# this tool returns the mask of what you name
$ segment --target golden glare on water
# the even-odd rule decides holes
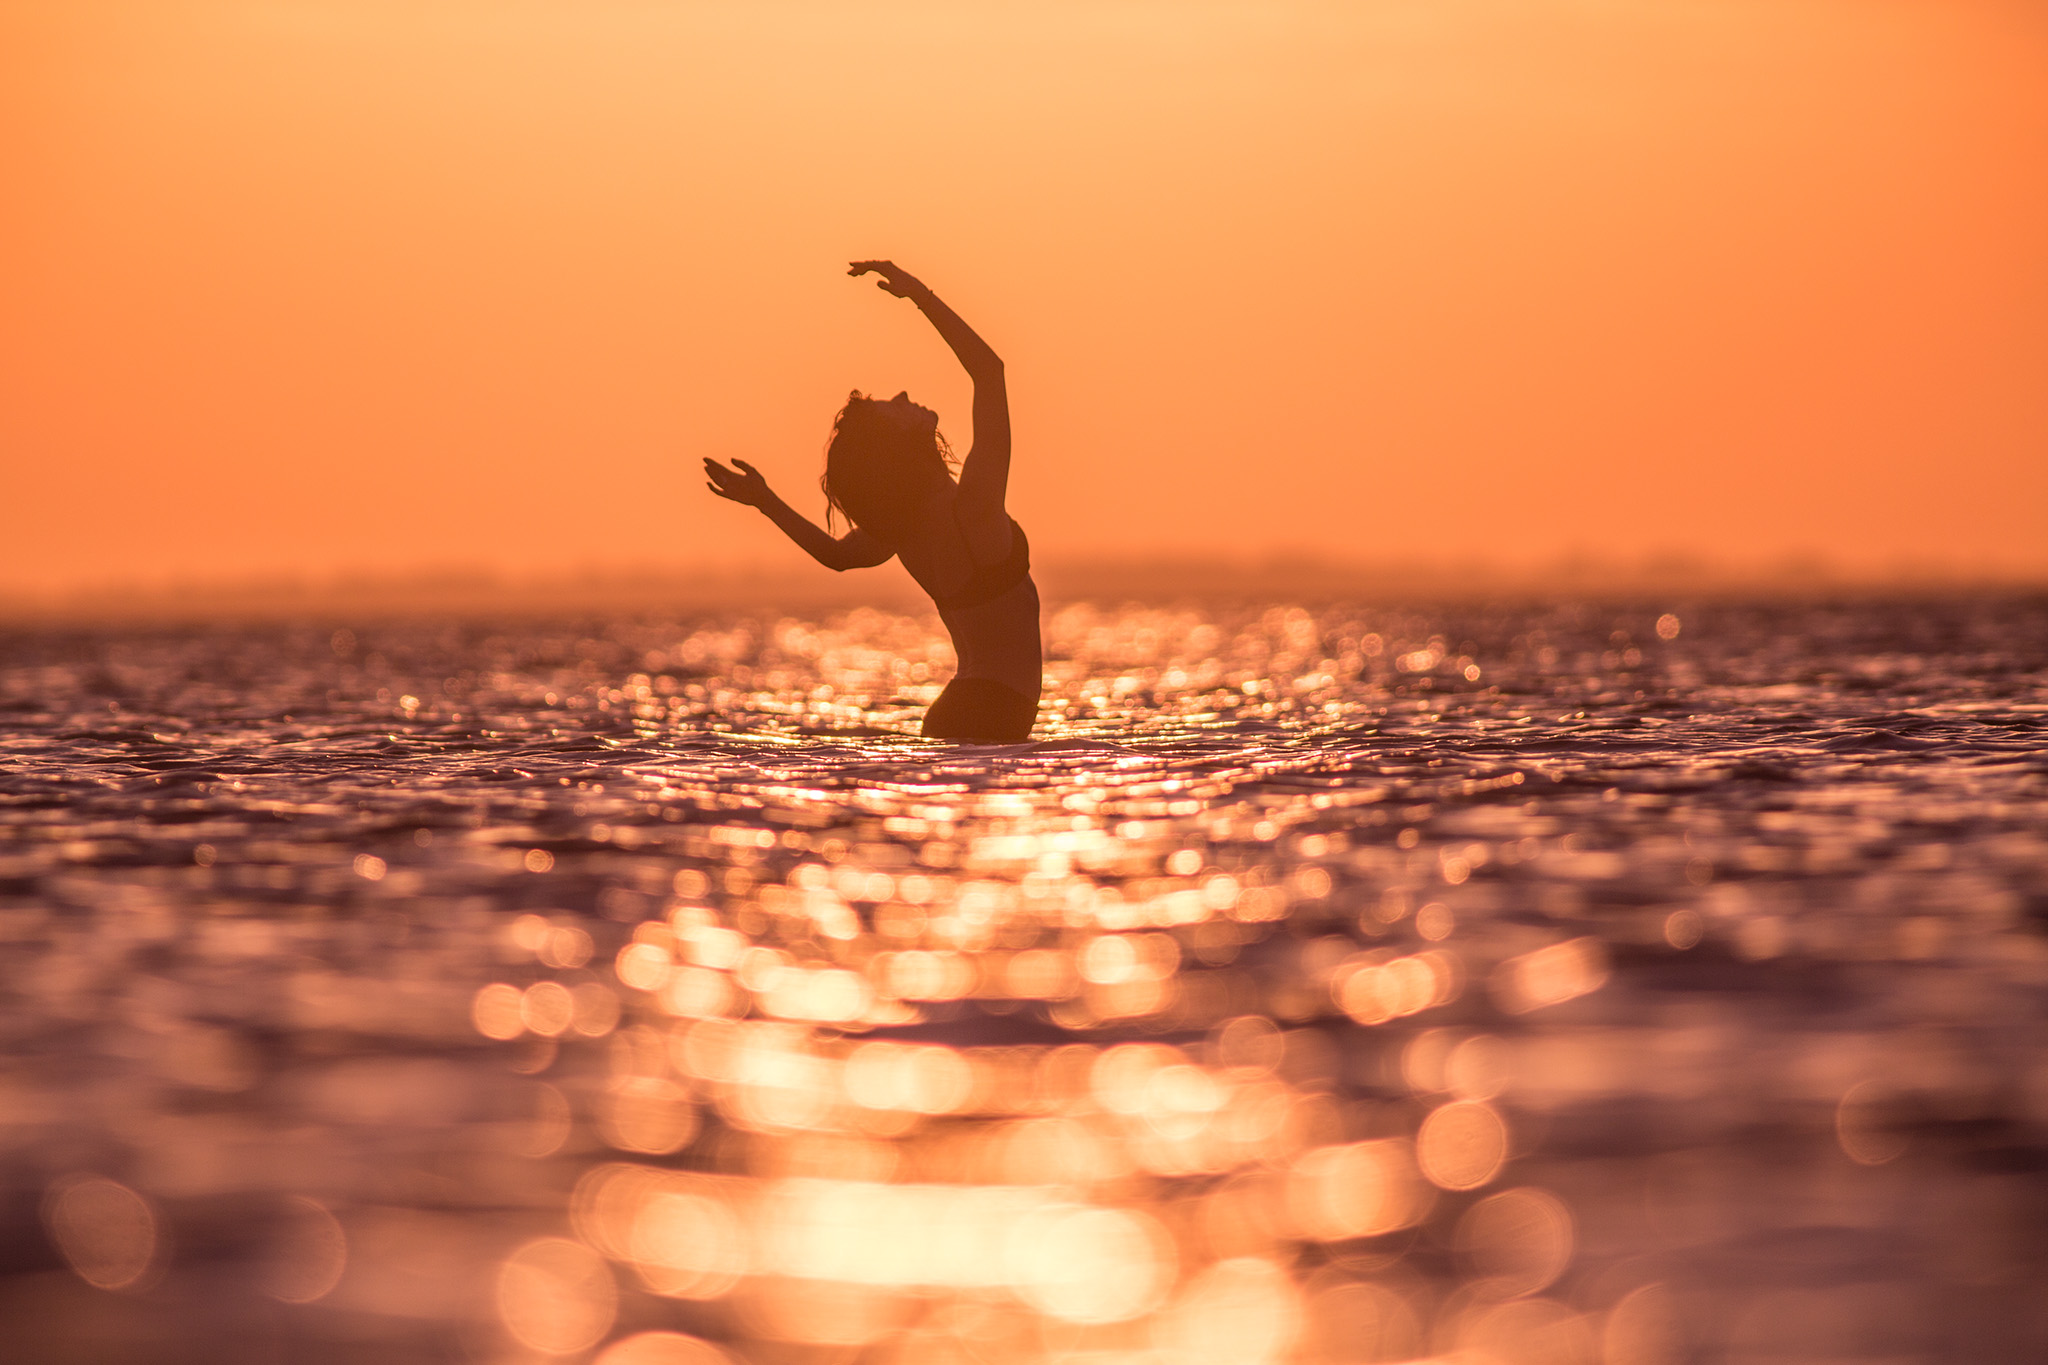
[[[1509,1299],[1535,1293],[1549,1286],[1569,1265],[1573,1249],[1573,1227],[1569,1212],[1557,1197],[1539,1189],[1517,1189],[1492,1195],[1472,1205],[1459,1220],[1455,1234],[1457,1247],[1479,1274],[1474,1286],[1489,1297]]]
[[[1289,1355],[1301,1328],[1300,1293],[1287,1269],[1260,1258],[1240,1257],[1217,1262],[1190,1280],[1163,1319],[1154,1339],[1168,1359],[1224,1365],[1268,1365]]]
[[[310,1304],[327,1296],[337,1285],[345,1270],[348,1257],[347,1237],[340,1223],[328,1209],[310,1198],[298,1197],[291,1200],[284,1229],[277,1240],[262,1278],[264,1291],[284,1303]]]
[[[1508,1154],[1507,1129],[1496,1111],[1486,1104],[1460,1100],[1432,1111],[1422,1124],[1416,1139],[1420,1164],[1432,1182],[1448,1190],[1470,1190],[1490,1182],[1500,1170]]]
[[[23,952],[16,1023],[45,1030],[0,1072],[0,1143],[40,1170],[37,1241],[68,1289],[153,1314],[226,1285],[315,1345],[344,1330],[398,1343],[394,1358],[667,1365],[1368,1365],[1678,1365],[1733,1341],[1757,1359],[1815,1359],[1871,1309],[1826,1278],[1844,1266],[1908,1306],[1926,1286],[1895,1245],[1946,1246],[1976,1302],[2018,1304],[2036,1231],[2020,1217],[2048,1091],[2027,1003],[2041,976],[2035,703],[1986,700],[2021,675],[1980,639],[1981,694],[1943,709],[1872,691],[1928,687],[1923,667],[1869,654],[1791,692],[1779,654],[1715,664],[1708,608],[1663,637],[1656,610],[1584,607],[1460,620],[1355,608],[1057,610],[1039,738],[1002,750],[930,745],[910,735],[930,682],[894,670],[920,626],[886,614],[481,633],[360,625],[348,648],[386,654],[379,671],[335,676],[333,630],[309,634],[321,696],[366,678],[391,695],[330,735],[359,775],[277,768],[279,743],[194,739],[105,710],[66,719],[99,804],[118,754],[161,818],[70,809],[16,783],[0,871],[0,937]],[[125,636],[91,685],[206,687],[224,663],[188,640],[147,673]],[[1847,715],[1818,738],[1809,719],[1758,720],[1766,705]],[[1914,745],[1943,726],[1965,736],[1962,762]],[[1822,614],[1799,640],[1865,628]],[[257,724],[224,693],[223,734]]]
[[[1886,1164],[1903,1155],[1909,1147],[1909,1136],[1888,1120],[1887,1109],[1898,1102],[1881,1082],[1866,1080],[1853,1085],[1845,1092],[1836,1108],[1836,1131],[1843,1152],[1857,1163],[1874,1166]]]
[[[1487,1036],[1442,1028],[1417,1033],[1402,1068],[1415,1093],[1444,1099],[1401,1134],[1345,1141],[1328,1022],[1381,1028],[1462,999],[1470,965],[1451,947],[1455,916],[1446,904],[1359,921],[1373,937],[1405,915],[1425,947],[1403,953],[1337,933],[1274,945],[1292,965],[1266,1010],[1232,970],[1292,901],[1333,896],[1347,843],[1320,832],[1299,840],[1308,862],[1282,887],[1223,870],[1191,847],[1157,847],[1146,814],[1172,815],[1189,783],[1125,784],[1122,815],[1107,827],[1065,814],[1105,799],[1085,788],[1047,810],[1022,794],[987,793],[971,818],[960,793],[870,797],[886,831],[923,840],[907,867],[885,843],[841,844],[714,824],[691,835],[724,872],[675,876],[662,916],[640,921],[610,958],[620,991],[596,1131],[615,1150],[655,1157],[719,1140],[685,1169],[624,1163],[593,1167],[571,1201],[581,1243],[631,1271],[635,1283],[661,1298],[727,1306],[761,1339],[818,1346],[867,1344],[904,1329],[912,1301],[997,1294],[1046,1331],[1096,1333],[1146,1323],[1142,1343],[1170,1357],[1251,1364],[1289,1358],[1334,1323],[1370,1320],[1376,1340],[1415,1344],[1416,1312],[1398,1295],[1349,1279],[1309,1294],[1292,1268],[1290,1247],[1334,1250],[1394,1239],[1434,1216],[1439,1190],[1471,1191],[1495,1178],[1508,1158],[1507,1127],[1485,1100],[1500,1091],[1501,1058]],[[1534,1011],[1598,988],[1598,945],[1566,943],[1492,961],[1493,993],[1513,1012]],[[477,1032],[505,1042],[569,1036],[580,1017],[575,991],[548,979],[484,986],[471,1005]],[[1461,1217],[1466,1253],[1482,1285],[1503,1286],[1570,1251],[1517,1223],[1516,1202],[1481,1204]],[[1040,1008],[1070,1041],[981,1045],[862,1035],[954,1016],[976,1002],[995,1015]],[[542,916],[515,923],[508,942],[522,956],[560,967],[589,955]],[[539,1350],[580,1323],[557,1290],[513,1332]],[[1144,1181],[1231,1181],[1192,1206],[1201,1209],[1193,1236],[1180,1202],[1144,1193]],[[582,1281],[550,1242],[506,1265],[551,1285]],[[1478,843],[1440,860],[1445,885],[1462,885],[1492,855]],[[1004,822],[963,846],[953,833],[969,818]],[[1107,897],[1086,872],[1119,869],[1130,879]],[[764,858],[792,847],[799,855],[772,880]],[[1268,819],[1250,823],[1253,840],[1272,840]]]
[[[159,1263],[162,1253],[160,1225],[156,1212],[145,1198],[125,1185],[101,1177],[81,1176],[57,1183],[45,1198],[44,1219],[54,1242],[79,1278],[99,1289],[126,1289],[138,1286]]]
[[[1523,1013],[1565,1001],[1599,988],[1607,978],[1604,948],[1597,940],[1583,938],[1547,947],[1502,963],[1495,973],[1493,987],[1503,1009],[1513,1013]]]
[[[1316,1241],[1335,1242],[1383,1235],[1422,1221],[1434,1202],[1428,1186],[1421,1180],[1410,1142],[1382,1139],[1374,1142],[1314,1148],[1298,1159],[1291,1174],[1288,1208],[1301,1235]]]
[[[617,1308],[617,1288],[605,1263],[582,1244],[559,1238],[543,1238],[528,1243],[506,1260],[499,1272],[496,1289],[498,1311],[508,1330],[522,1344],[549,1355],[572,1355],[593,1346],[611,1326]]]
[[[1602,1350],[1606,1365],[1680,1365],[1689,1353],[1671,1291],[1665,1284],[1653,1282],[1630,1291],[1608,1314],[1602,1334]]]
[[[963,813],[915,796],[876,804],[883,819],[928,837],[922,872],[864,870],[884,845],[794,863],[776,882],[759,876],[766,841],[744,826],[714,826],[697,838],[729,859],[724,877],[679,876],[666,914],[638,923],[610,961],[621,1005],[596,1132],[616,1150],[662,1157],[713,1135],[719,1143],[684,1169],[616,1162],[590,1169],[570,1204],[576,1233],[655,1296],[730,1307],[762,1339],[820,1346],[869,1344],[904,1328],[912,1298],[996,1295],[1048,1331],[1091,1333],[1143,1322],[1145,1348],[1174,1357],[1260,1365],[1292,1356],[1332,1323],[1369,1318],[1378,1340],[1412,1343],[1417,1318],[1405,1299],[1347,1279],[1308,1294],[1288,1248],[1356,1248],[1409,1233],[1433,1217],[1439,1196],[1489,1184],[1508,1160],[1507,1127],[1485,1099],[1499,1092],[1501,1062],[1489,1037],[1436,1027],[1413,1036],[1401,1065],[1415,1094],[1445,1098],[1403,1134],[1348,1141],[1329,1094],[1339,1060],[1320,1020],[1378,1027],[1458,1002],[1469,967],[1447,946],[1400,954],[1332,934],[1285,946],[1295,962],[1277,1013],[1245,1012],[1244,979],[1221,973],[1270,932],[1275,902],[1189,848],[1168,848],[1124,895],[1106,899],[1074,874],[1081,866],[1142,866],[1143,823],[1125,820],[1106,841],[1059,813],[1029,833],[1030,802],[992,798],[1010,832],[978,838],[967,864],[935,837]],[[1528,1192],[1469,1210],[1457,1225],[1478,1283],[1499,1288],[1570,1251],[1523,1214]],[[1034,1001],[1073,1041],[966,1044],[861,1035],[913,1026],[971,1000],[1000,1015]],[[564,1037],[576,1017],[568,989],[487,985],[470,1011],[478,1033],[495,1040]],[[1568,944],[1500,960],[1495,979],[1523,1012],[1598,988],[1598,957]],[[1195,1204],[1145,1194],[1145,1182],[1219,1179],[1232,1180]],[[513,946],[545,963],[558,932],[533,916],[513,927]],[[1451,911],[1434,902],[1413,918],[1425,945],[1450,938]],[[558,1247],[543,1265],[504,1272],[570,1278]],[[1336,887],[1326,866],[1295,893],[1321,900]],[[1180,1041],[1084,1038],[1136,1026]],[[1303,849],[1328,859],[1345,846],[1318,834]],[[1017,883],[986,875],[1005,864],[1029,869]],[[530,1345],[556,1328],[514,1326]],[[728,908],[717,910],[705,893],[722,880]]]
[[[649,1331],[622,1338],[610,1344],[597,1356],[595,1365],[733,1365],[732,1357],[710,1342],[680,1333],[664,1331]]]

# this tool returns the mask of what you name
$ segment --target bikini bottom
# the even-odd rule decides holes
[[[1027,739],[1036,717],[1037,701],[1000,682],[985,678],[955,677],[923,716],[922,735],[929,738],[988,744],[1020,743]]]

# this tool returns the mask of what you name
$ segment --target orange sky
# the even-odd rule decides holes
[[[751,458],[796,503],[814,508],[822,438],[847,388],[911,389],[965,436],[967,385],[912,308],[842,274],[848,257],[891,256],[927,277],[1008,361],[1019,455],[1012,500],[1041,557],[1200,551],[1542,562],[1575,552],[1627,558],[1672,551],[1754,562],[1806,551],[1869,566],[1908,558],[2048,571],[2048,11],[2033,0],[1125,0],[855,4],[842,0],[0,0],[0,590],[473,565],[522,574],[733,558],[796,567],[766,520],[702,492],[698,455]]]

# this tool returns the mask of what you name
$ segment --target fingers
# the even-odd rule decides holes
[[[923,286],[916,278],[896,265],[893,261],[883,260],[850,262],[849,275],[857,277],[872,272],[880,273],[881,277],[877,282],[877,287],[895,297],[906,298]]]
[[[730,468],[707,456],[703,462],[708,479],[706,487],[719,497],[747,505],[758,505],[768,488],[765,480],[751,464],[744,460],[735,459],[731,462],[738,468]]]
[[[891,261],[883,260],[850,262],[849,275],[858,277],[871,272],[878,273],[882,278],[877,281],[879,288],[901,298],[912,279]]]

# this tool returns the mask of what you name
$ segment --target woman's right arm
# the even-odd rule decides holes
[[[748,462],[735,459],[731,468],[707,457],[704,462],[710,490],[721,497],[760,509],[784,533],[820,563],[836,571],[880,565],[895,552],[856,527],[843,537],[834,537],[787,504],[770,489],[766,481]]]
[[[959,510],[966,521],[994,543],[997,556],[1008,553],[1009,520],[1005,505],[1011,453],[1011,427],[1004,366],[999,356],[961,317],[917,278],[888,260],[851,262],[849,275],[878,274],[883,292],[913,300],[949,346],[973,381],[973,442],[959,472]]]
[[[850,263],[849,274],[858,277],[872,272],[880,275],[879,286],[884,292],[913,301],[926,316],[977,385],[986,379],[994,379],[999,385],[1003,374],[1002,361],[992,348],[948,305],[941,300],[918,278],[889,261],[871,260]]]

